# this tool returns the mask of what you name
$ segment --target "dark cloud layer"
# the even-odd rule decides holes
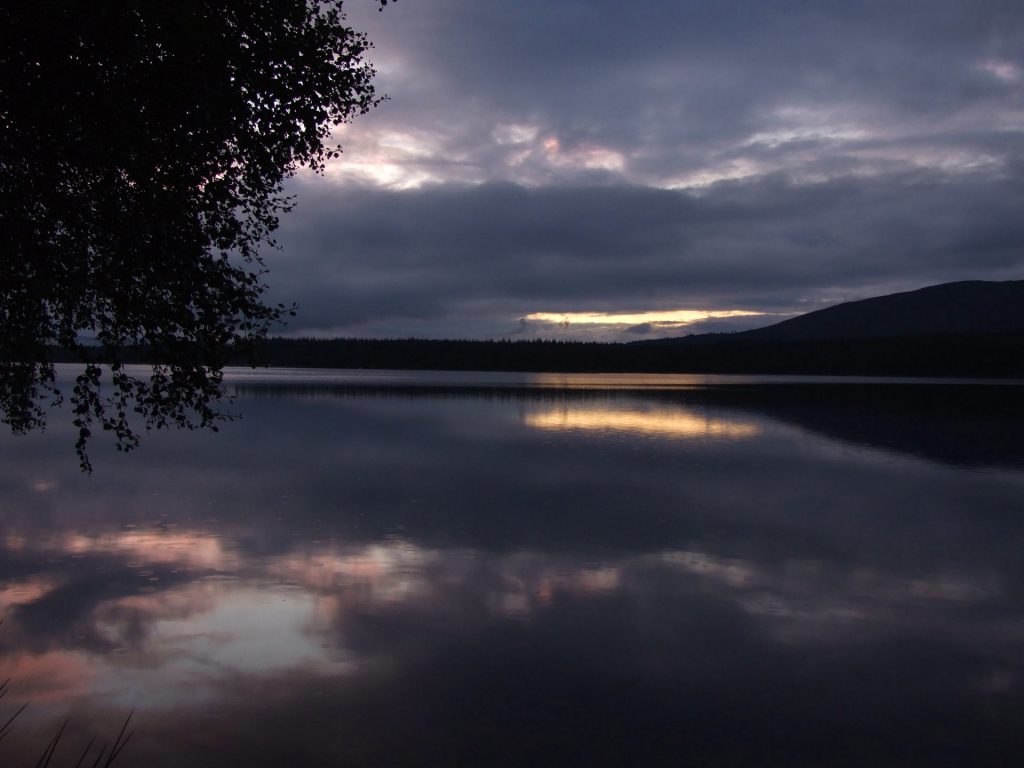
[[[460,3],[441,1],[399,4],[380,14],[350,2],[352,21],[375,39],[380,84],[392,100],[339,133],[347,154],[320,179],[302,177],[294,183],[300,207],[284,221],[281,252],[270,257],[274,298],[298,300],[302,309],[290,332],[483,337],[512,333],[530,312],[640,312],[664,309],[741,309],[787,314],[840,300],[956,279],[1008,279],[1024,277],[1021,174],[1024,131],[1024,7],[1002,2],[831,3],[583,2]],[[533,325],[527,330],[551,336],[560,330]],[[599,333],[636,338],[623,327]]]
[[[375,334],[457,332],[492,334],[512,329],[514,319],[535,312],[580,311],[624,312],[645,309],[741,309],[780,313],[816,308],[817,304],[958,279],[1015,277],[1024,266],[1024,220],[1018,214],[1024,204],[1024,186],[1017,179],[949,178],[933,172],[916,172],[865,181],[845,178],[804,186],[776,176],[749,182],[724,182],[700,193],[625,186],[529,188],[507,184],[429,187],[412,190],[339,189],[321,197],[307,195],[306,203],[286,221],[281,238],[286,250],[274,259],[274,285],[280,296],[299,296],[302,311],[296,326]]]

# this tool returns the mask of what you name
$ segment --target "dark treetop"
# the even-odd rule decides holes
[[[371,82],[374,71],[363,60],[369,41],[345,25],[339,0],[177,0],[170,2],[41,3],[35,0],[5,2],[0,37],[0,398],[3,419],[17,433],[44,426],[48,400],[62,400],[46,350],[55,345],[71,350],[84,362],[101,358],[113,362],[113,387],[101,394],[98,367],[91,362],[77,379],[70,397],[79,433],[77,449],[86,468],[85,444],[95,427],[113,431],[121,449],[138,442],[127,415],[134,410],[146,428],[213,426],[219,417],[220,371],[230,346],[244,346],[261,337],[289,308],[265,305],[259,248],[271,242],[279,214],[291,207],[281,183],[301,165],[318,170],[340,149],[328,143],[332,127],[370,109],[377,102]],[[120,366],[122,349],[143,344],[158,364],[149,380],[132,379]]]

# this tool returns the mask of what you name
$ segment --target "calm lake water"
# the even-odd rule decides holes
[[[12,679],[0,706],[0,725],[25,701],[29,705],[0,744],[0,764],[31,765],[64,720],[70,722],[53,765],[72,765],[92,734],[111,739],[132,709],[135,734],[117,766],[399,765],[969,766],[1010,764],[1024,744],[1024,390],[1020,385],[669,376],[272,372],[231,374],[241,418],[218,433],[152,433],[135,454],[118,455],[97,439],[92,477],[79,474],[67,414],[56,414],[46,434],[0,440],[0,679]]]

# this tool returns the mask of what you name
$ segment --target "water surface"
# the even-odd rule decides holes
[[[137,729],[123,760],[128,765],[1002,765],[1019,749],[1024,728],[1024,608],[1020,552],[1024,550],[1024,393],[1018,385],[747,378],[270,372],[230,376],[242,417],[216,434],[149,434],[138,452],[123,456],[96,445],[92,477],[78,473],[70,430],[56,420],[45,435],[0,439],[0,678],[12,678],[0,720],[24,701],[30,705],[0,748],[0,761],[28,765],[67,717],[66,760],[94,733],[112,737],[130,709]]]

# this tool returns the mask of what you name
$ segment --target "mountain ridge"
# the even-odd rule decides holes
[[[633,344],[685,344],[715,342],[804,342],[838,340],[887,339],[902,337],[977,334],[1024,333],[1024,281],[992,281],[970,280],[939,284],[909,291],[841,303],[760,328],[728,334],[702,334],[641,341]]]

